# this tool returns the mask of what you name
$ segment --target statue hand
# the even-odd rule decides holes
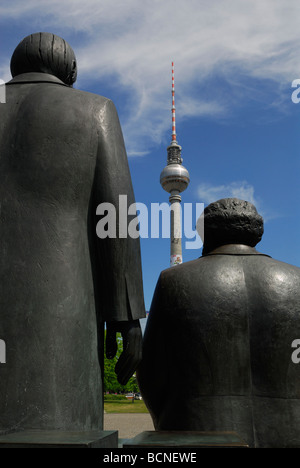
[[[107,323],[106,344],[106,355],[109,360],[116,356],[117,348],[116,333],[120,331],[123,341],[123,351],[117,362],[115,369],[118,381],[122,385],[126,385],[126,384],[137,368],[141,360],[142,348],[142,335],[139,320],[132,320],[134,321],[122,322],[111,322]]]

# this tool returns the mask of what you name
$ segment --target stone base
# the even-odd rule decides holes
[[[124,442],[123,448],[163,448],[161,447],[174,448],[250,448],[240,437],[236,432],[207,432],[185,431],[145,431],[130,440]]]
[[[54,430],[49,431],[27,430],[26,431],[16,432],[4,435],[0,435],[0,448],[118,448],[118,431],[97,431],[73,432]]]

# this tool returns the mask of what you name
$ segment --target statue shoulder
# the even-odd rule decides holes
[[[300,294],[300,268],[290,264],[267,257],[260,257],[259,261],[257,261],[255,267],[248,265],[246,273],[248,288],[260,293],[259,294],[262,300],[268,304],[271,303],[278,307],[282,307],[282,304],[299,304]]]
[[[174,292],[177,285],[179,289],[185,282],[189,283],[191,278],[195,278],[197,276],[198,279],[200,279],[203,273],[202,267],[208,261],[201,257],[200,258],[177,265],[166,269],[161,272],[158,282],[159,286],[164,289],[168,289],[171,286]]]
[[[256,272],[257,276],[261,277],[262,281],[265,277],[267,281],[271,281],[274,283],[289,281],[300,281],[300,268],[291,264],[286,263],[282,261],[277,260],[273,258],[264,256],[257,256],[254,261],[255,261],[257,267]],[[249,262],[250,268],[252,266]]]
[[[266,279],[274,284],[280,285],[288,283],[292,285],[292,284],[296,285],[300,285],[300,268],[296,266],[280,261],[272,259],[269,259],[269,261],[265,261],[263,271],[264,275],[266,275]]]
[[[113,105],[112,101],[110,99],[100,95],[90,92],[74,88],[69,88],[70,96],[71,97],[77,101],[77,100],[87,104],[93,108],[94,107],[103,107]]]
[[[112,100],[106,97],[86,91],[70,88],[69,87],[68,94],[64,94],[63,99],[66,99],[70,110],[75,110],[77,114],[81,114],[87,116],[84,118],[94,120],[96,124],[102,127],[112,123],[119,123],[119,117],[115,106]]]

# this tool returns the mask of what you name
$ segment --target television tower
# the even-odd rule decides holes
[[[174,64],[172,61],[172,139],[170,144],[167,149],[167,165],[160,174],[160,182],[163,189],[170,193],[169,199],[171,206],[171,239],[170,262],[170,266],[174,266],[182,263],[181,226],[181,198],[180,193],[184,191],[188,186],[190,181],[189,174],[187,170],[182,164],[183,161],[181,157],[181,146],[177,143],[176,136],[175,102]]]

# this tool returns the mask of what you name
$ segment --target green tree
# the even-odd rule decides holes
[[[117,333],[117,341],[118,349],[116,355],[113,359],[108,359],[105,352],[104,359],[104,391],[111,393],[128,393],[132,392],[134,393],[139,392],[139,390],[135,374],[129,379],[128,383],[124,386],[119,383],[116,376],[115,371],[115,367],[119,357],[121,354],[123,349],[122,342],[122,338],[120,333]],[[106,329],[105,331],[105,338],[106,336]]]

